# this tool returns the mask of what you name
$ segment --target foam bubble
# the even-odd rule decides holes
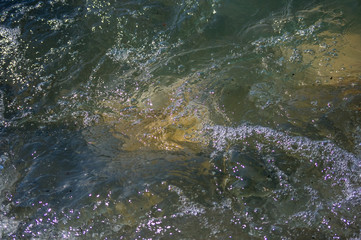
[[[0,37],[1,35],[0,42],[0,51],[2,55],[0,59],[1,60],[11,55],[16,52],[19,44],[18,39],[20,35],[20,29],[19,27],[15,28],[7,28],[3,26],[0,25]]]
[[[347,198],[352,198],[358,195],[353,182],[359,182],[359,175],[353,174],[361,168],[361,162],[359,158],[353,154],[342,149],[330,141],[326,140],[319,140],[321,141],[312,140],[306,137],[296,136],[292,136],[286,133],[282,132],[266,127],[244,124],[237,127],[232,127],[218,126],[208,127],[212,132],[213,147],[215,148],[215,152],[213,152],[212,156],[216,156],[219,152],[223,152],[233,143],[239,142],[254,141],[261,144],[257,145],[263,150],[269,147],[278,148],[290,155],[303,160],[312,161],[318,161],[324,163],[325,167],[324,171],[325,177],[337,182],[341,179],[345,184],[344,193]]]
[[[4,114],[5,110],[4,103],[4,95],[3,91],[0,90],[0,124],[3,124],[4,119],[5,121]]]

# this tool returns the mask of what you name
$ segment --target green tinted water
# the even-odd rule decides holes
[[[9,1],[0,2],[0,174],[0,236],[4,239],[224,239],[354,239],[360,238],[360,213],[361,101],[361,2],[356,0],[338,1],[237,1],[233,0],[189,1]]]

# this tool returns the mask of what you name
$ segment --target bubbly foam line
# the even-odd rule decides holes
[[[4,102],[3,97],[4,99],[4,94],[0,89],[0,126],[5,119],[4,117],[5,109]]]
[[[3,56],[2,57],[6,56],[11,55],[11,53],[16,51],[19,44],[18,39],[20,36],[20,28],[18,27],[13,29],[4,27],[0,25],[0,38],[1,36],[0,43],[0,49],[1,53]]]
[[[291,136],[287,134],[267,127],[257,126],[253,126],[246,124],[234,128],[215,125],[217,126],[207,127],[212,133],[211,137],[215,151],[212,155],[213,156],[220,152],[224,152],[230,141],[243,141],[255,136],[258,141],[267,146],[273,146],[282,150],[291,155],[297,156],[315,163],[319,162],[331,164],[332,168],[325,167],[325,179],[332,179],[337,182],[341,180],[345,183],[345,194],[347,198],[352,198],[359,194],[351,182],[352,178],[358,182],[359,182],[359,175],[353,173],[357,173],[360,166],[360,159],[351,153],[340,148],[330,141],[314,141],[306,137],[295,136]]]

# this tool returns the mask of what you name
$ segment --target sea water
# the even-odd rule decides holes
[[[76,0],[1,0],[0,8],[0,239],[359,239],[361,226],[360,214],[361,210],[361,4],[359,0],[334,1],[288,0],[256,1],[234,0],[160,0],[156,1]]]

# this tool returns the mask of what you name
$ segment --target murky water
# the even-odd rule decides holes
[[[3,0],[0,5],[0,238],[5,239],[302,239],[361,239],[361,175],[361,4],[360,0],[332,1],[249,1],[233,0],[137,1],[59,0],[39,1]]]

